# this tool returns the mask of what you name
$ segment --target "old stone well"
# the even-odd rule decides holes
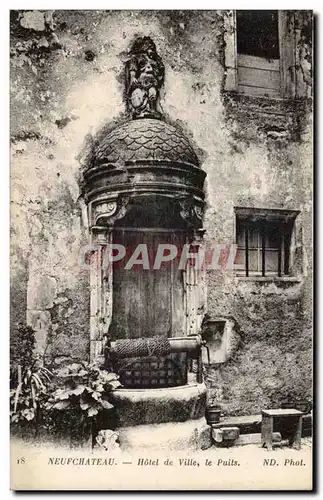
[[[117,412],[117,431],[121,448],[178,449],[198,449],[211,447],[211,430],[205,419],[206,391],[202,371],[202,353],[203,342],[199,333],[205,310],[205,283],[202,266],[194,265],[189,257],[197,253],[203,244],[204,180],[206,174],[200,167],[196,153],[182,131],[166,122],[158,109],[159,90],[163,82],[164,68],[153,42],[147,37],[135,40],[126,67],[127,84],[126,89],[129,118],[101,135],[95,146],[91,164],[84,173],[84,195],[87,208],[91,248],[96,248],[92,254],[90,282],[91,294],[91,359],[103,361],[105,368],[117,372],[123,387],[112,394]],[[157,262],[157,254],[163,262]]]

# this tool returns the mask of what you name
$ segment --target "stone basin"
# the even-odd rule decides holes
[[[148,424],[155,424],[173,422],[184,422],[204,418],[205,414],[206,398],[206,394],[207,390],[205,384],[192,383],[186,385],[169,388],[143,389],[119,389],[114,391],[112,395],[112,402],[117,410],[118,420],[118,427],[138,426]]]

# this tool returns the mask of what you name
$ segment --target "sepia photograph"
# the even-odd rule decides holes
[[[288,490],[312,491],[313,487],[313,247],[313,10],[84,10],[10,10],[10,489],[15,490]]]

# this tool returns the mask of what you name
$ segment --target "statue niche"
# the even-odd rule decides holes
[[[157,52],[155,44],[149,37],[137,38],[130,49],[130,57],[126,63],[126,85],[128,106],[133,118],[140,118],[145,117],[156,118],[160,118],[161,114],[157,109],[160,89],[164,81],[164,65],[160,57]]]

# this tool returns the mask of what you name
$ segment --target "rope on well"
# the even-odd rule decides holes
[[[114,343],[112,353],[118,358],[138,357],[153,356],[163,356],[167,355],[171,353],[171,347],[168,338],[160,337],[155,337],[151,338],[127,339],[116,340]]]

